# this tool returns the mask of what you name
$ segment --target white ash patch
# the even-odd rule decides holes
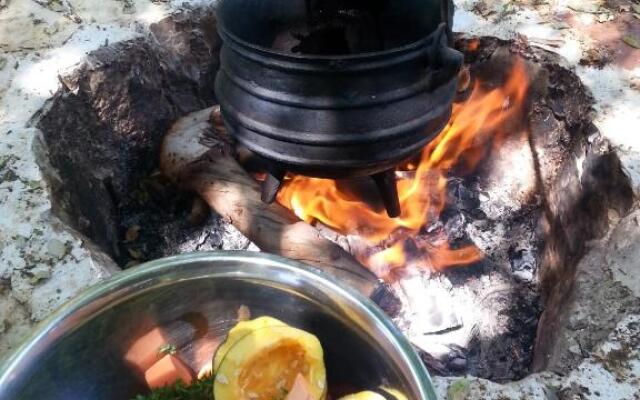
[[[410,325],[405,331],[413,341],[425,350],[433,354],[429,348],[438,342],[437,337],[424,340],[425,335],[441,333],[451,330],[457,330],[463,326],[463,313],[465,302],[458,298],[454,299],[451,290],[451,284],[446,277],[442,276],[437,278],[429,279],[428,273],[416,271],[413,276],[404,278],[398,281],[398,291],[404,298],[404,302],[407,306],[403,320],[410,321]]]

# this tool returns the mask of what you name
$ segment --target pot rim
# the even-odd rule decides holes
[[[407,378],[415,387],[422,399],[437,400],[430,376],[416,352],[408,340],[377,305],[354,290],[339,283],[334,278],[311,266],[270,254],[245,251],[214,251],[182,254],[148,262],[139,266],[120,272],[108,279],[91,287],[70,300],[36,327],[30,337],[11,354],[0,369],[0,398],[4,388],[20,375],[25,373],[21,370],[30,364],[61,336],[72,331],[90,318],[95,317],[107,307],[126,300],[133,294],[158,285],[167,284],[161,277],[171,275],[175,279],[186,280],[228,276],[221,273],[216,274],[215,268],[197,269],[185,268],[189,264],[220,261],[237,262],[271,267],[252,271],[236,271],[232,276],[274,281],[274,275],[271,270],[276,269],[303,279],[308,279],[325,288],[358,309],[380,329],[409,368],[412,376]]]
[[[343,55],[328,55],[306,54],[299,54],[280,51],[246,41],[227,29],[223,19],[217,12],[217,28],[221,36],[229,38],[238,45],[264,55],[294,62],[347,62],[370,61],[374,59],[384,58],[388,58],[401,55],[423,49],[433,41],[435,35],[445,23],[441,21],[431,32],[420,39],[404,45],[380,51]],[[219,0],[222,2],[227,0]]]

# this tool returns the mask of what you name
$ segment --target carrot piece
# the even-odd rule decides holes
[[[161,346],[168,342],[160,328],[156,327],[151,330],[139,338],[130,346],[125,355],[126,360],[138,368],[140,372],[146,371],[148,369],[158,361],[158,351]]]
[[[185,364],[182,360],[175,356],[171,355],[166,355],[158,361],[145,372],[145,379],[150,389],[153,389],[173,384],[180,380],[186,384],[191,384],[194,377],[194,373],[189,366]]]
[[[291,389],[288,394],[285,400],[314,400],[312,396],[309,384],[305,378],[302,374],[298,374]]]

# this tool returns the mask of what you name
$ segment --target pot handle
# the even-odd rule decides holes
[[[434,69],[432,74],[430,86],[433,89],[449,81],[457,76],[462,67],[464,61],[464,57],[462,53],[448,46],[447,26],[443,22],[438,29],[439,31],[434,43],[430,49],[430,53],[428,56],[429,67]]]

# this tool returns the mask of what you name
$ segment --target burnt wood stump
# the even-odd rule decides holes
[[[43,170],[51,188],[54,213],[106,250],[120,265],[154,258],[184,250],[195,250],[195,245],[179,248],[189,239],[204,241],[202,229],[182,222],[188,219],[184,209],[190,210],[190,198],[174,189],[157,173],[160,144],[165,133],[177,118],[215,104],[214,79],[218,66],[219,39],[216,33],[216,17],[212,7],[178,13],[152,26],[149,36],[105,46],[89,54],[82,64],[60,78],[62,86],[37,118],[37,127],[43,132],[38,152],[43,153]],[[126,231],[140,225],[136,246],[124,244]]]

